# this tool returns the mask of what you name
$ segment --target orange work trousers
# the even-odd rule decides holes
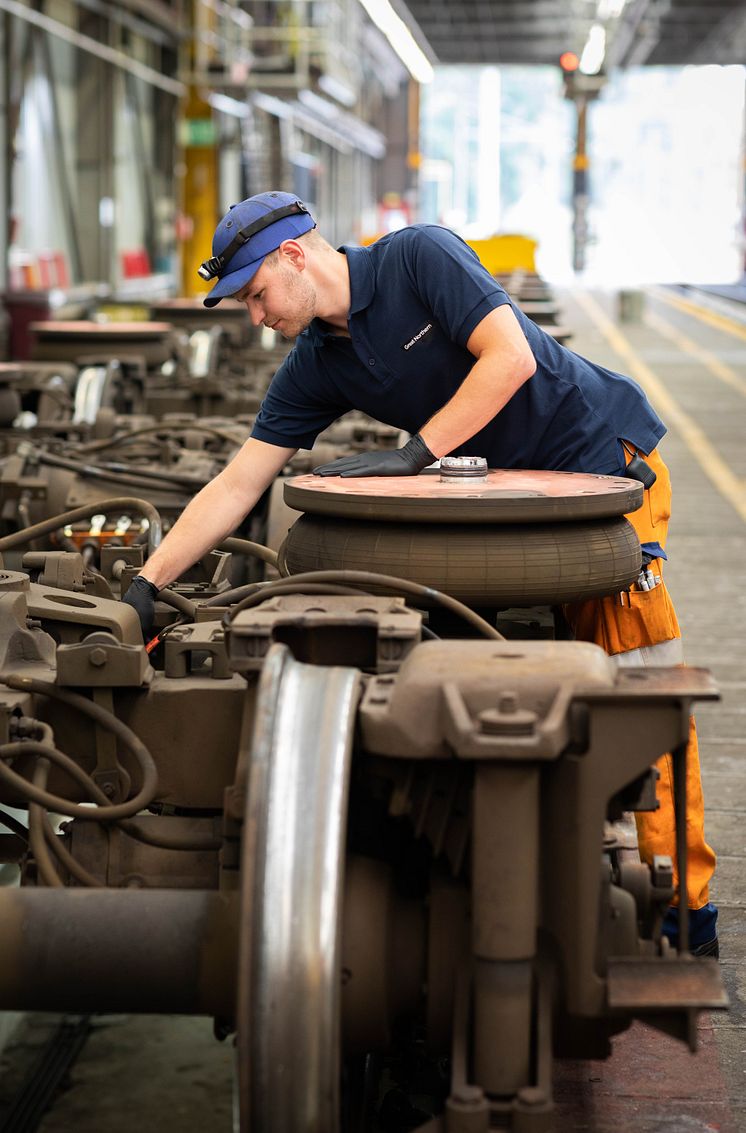
[[[644,591],[634,586],[625,594],[584,601],[564,607],[565,616],[576,638],[598,644],[610,655],[631,654],[627,663],[657,665],[677,664],[681,634],[673,604],[664,581],[652,590]],[[688,907],[698,909],[708,903],[709,883],[715,868],[716,856],[705,840],[703,799],[696,727],[692,716],[687,754],[687,871]],[[636,813],[639,850],[642,860],[650,863],[655,854],[669,854],[674,862],[676,891],[678,895],[675,841],[676,834],[673,783],[673,759],[666,753],[655,764],[661,776],[657,785],[658,811]],[[627,516],[642,543],[656,542],[665,549],[671,506],[671,484],[668,470],[657,449],[645,458],[658,477],[651,489],[645,491],[641,508]],[[662,577],[664,560],[659,559],[650,564],[653,573]]]

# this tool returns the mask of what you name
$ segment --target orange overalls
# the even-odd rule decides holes
[[[621,595],[589,600],[566,606],[564,613],[577,639],[597,643],[609,654],[619,657],[622,664],[647,665],[671,665],[683,663],[680,628],[665,582],[648,591],[634,589]],[[708,903],[708,882],[714,872],[716,857],[704,837],[704,809],[695,721],[691,718],[687,762],[687,870],[688,906],[696,911]],[[651,863],[654,854],[669,854],[676,863],[672,757],[666,753],[655,764],[661,775],[657,785],[658,811],[636,813],[639,849],[642,860]],[[626,517],[635,529],[641,543],[656,542],[665,549],[671,506],[671,484],[668,469],[656,449],[644,459],[657,475],[656,483],[645,492],[641,508]],[[662,575],[663,560],[657,559],[650,565],[655,575]]]

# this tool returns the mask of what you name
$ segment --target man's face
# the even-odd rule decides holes
[[[287,263],[281,256],[264,262],[248,285],[236,294],[235,298],[244,303],[255,326],[262,324],[271,329],[277,330],[285,339],[293,339],[305,329],[316,315],[316,291],[306,274]]]

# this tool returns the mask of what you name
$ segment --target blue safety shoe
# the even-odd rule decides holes
[[[717,932],[718,911],[716,906],[710,902],[698,910],[689,910],[689,940],[691,955],[719,958],[719,944]],[[661,933],[668,938],[672,948],[676,949],[678,945],[678,907],[670,907],[665,916]]]

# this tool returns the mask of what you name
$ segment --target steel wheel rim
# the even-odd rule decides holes
[[[238,1005],[240,1133],[337,1133],[339,1122],[340,929],[349,768],[359,689],[358,670],[296,663],[286,646],[276,645],[269,652],[260,683],[251,756],[242,858],[242,913]]]

